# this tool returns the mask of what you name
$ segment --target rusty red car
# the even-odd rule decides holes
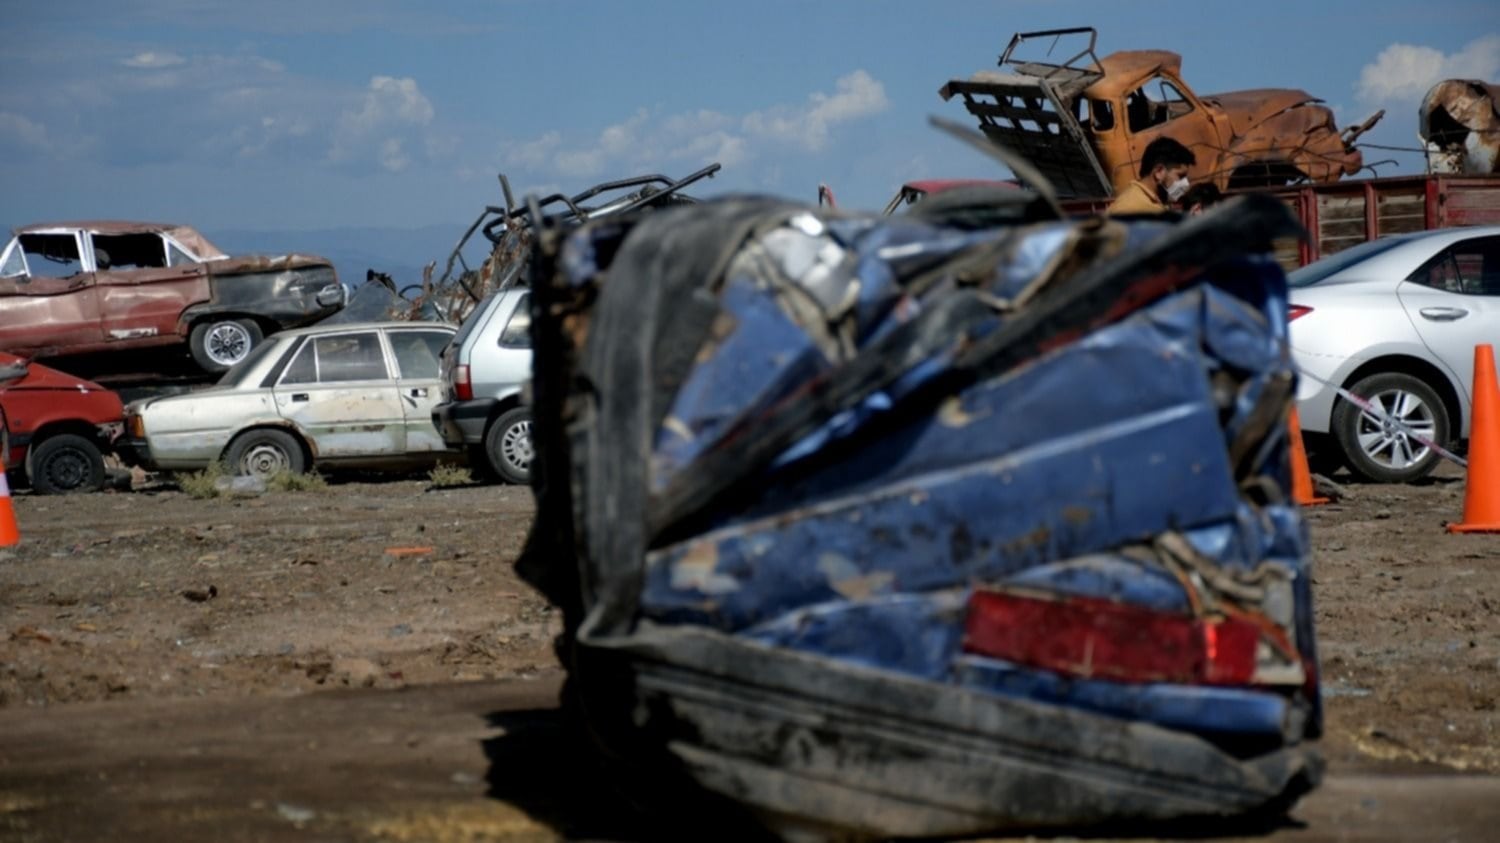
[[[30,225],[16,229],[10,242],[0,252],[0,350],[41,359],[185,345],[198,369],[211,373],[223,372],[243,358],[268,334],[317,322],[339,311],[349,298],[331,263],[322,257],[300,254],[231,257],[190,226],[146,222],[89,221]]]
[[[11,354],[0,352],[0,416],[3,420],[4,464],[13,478],[40,494],[58,494],[100,490],[105,484],[106,472],[103,458],[123,429],[123,404],[118,394],[104,387]]]

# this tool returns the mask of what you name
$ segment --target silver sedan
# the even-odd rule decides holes
[[[1326,471],[1342,463],[1361,479],[1383,482],[1406,482],[1429,474],[1441,457],[1422,440],[1443,445],[1469,437],[1474,346],[1483,343],[1500,344],[1500,226],[1446,229],[1384,238],[1364,243],[1304,267],[1290,275],[1291,354],[1301,373],[1297,396],[1300,422],[1314,457]]]
[[[461,455],[449,450],[430,419],[439,397],[439,355],[453,337],[454,327],[428,323],[331,324],[273,335],[208,390],[133,402],[126,409],[127,440],[123,450],[148,469],[199,470],[221,460],[236,474],[267,476],[284,471],[300,473],[317,464],[354,468],[414,468]]]

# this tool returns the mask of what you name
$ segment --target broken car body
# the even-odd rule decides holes
[[[1107,197],[1127,187],[1136,177],[1145,147],[1158,137],[1171,137],[1192,150],[1198,160],[1187,176],[1194,182],[1211,181],[1221,189],[1282,185],[1301,181],[1326,182],[1359,172],[1364,162],[1353,141],[1379,119],[1379,114],[1341,133],[1322,101],[1299,89],[1261,89],[1198,96],[1182,79],[1180,55],[1162,50],[1120,51],[1098,59],[1093,50],[1096,33],[1091,27],[1016,34],[998,60],[1005,72],[983,71],[967,80],[951,80],[939,90],[945,101],[958,96],[988,137],[1028,158],[1066,197]],[[1075,55],[1059,64],[1015,58],[1016,49],[1029,39],[1086,36],[1089,44]]]
[[[38,358],[70,357],[186,344],[202,372],[222,372],[243,358],[267,334],[316,322],[340,310],[346,297],[328,260],[306,255],[230,257],[189,226],[131,222],[99,221],[32,225],[20,228],[0,255],[0,350]]]
[[[1286,419],[1294,376],[1286,351],[1285,279],[1263,250],[1296,226],[1275,200],[1246,196],[1187,222],[1039,221],[981,228],[920,214],[889,217],[827,213],[770,199],[730,199],[541,234],[533,297],[536,524],[519,571],[565,611],[569,698],[609,757],[626,760],[632,781],[684,782],[737,801],[777,833],[801,839],[930,836],[1282,810],[1319,779],[1320,762],[1308,743],[1322,730],[1305,530],[1289,494]]]

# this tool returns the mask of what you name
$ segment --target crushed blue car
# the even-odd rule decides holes
[[[1295,377],[1286,349],[1286,283],[1267,245],[1298,230],[1284,207],[1264,197],[1242,197],[1188,221],[1056,219],[1018,190],[979,213],[940,205],[900,218],[845,214],[759,197],[735,197],[540,232],[532,268],[537,520],[518,570],[564,612],[567,698],[603,752],[650,779],[731,799],[775,834],[802,839],[925,837],[1283,813],[1318,782],[1323,765],[1312,744],[1322,731],[1305,524],[1291,499],[1286,421]]]

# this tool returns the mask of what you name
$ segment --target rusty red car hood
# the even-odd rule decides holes
[[[35,389],[64,389],[82,392],[108,392],[106,388],[94,382],[79,378],[34,362],[28,362],[28,358],[0,351],[0,393],[6,390]],[[3,380],[3,372],[18,364],[28,364],[27,374],[20,378],[12,380]]]
[[[1234,135],[1241,135],[1273,116],[1289,108],[1301,105],[1322,103],[1323,101],[1304,91],[1296,89],[1251,89],[1203,96],[1202,100],[1218,105],[1229,117]]]

